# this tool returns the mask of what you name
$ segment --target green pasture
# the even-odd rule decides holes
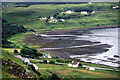
[[[66,65],[62,65],[48,64],[41,64],[37,63],[38,67],[39,67],[38,71],[41,72],[43,73],[41,74],[45,77],[48,77],[53,73],[57,74],[60,78],[64,78],[62,77],[69,78],[67,77],[72,78],[111,78],[109,77],[113,78],[117,78],[118,76],[118,72],[101,70],[91,71],[87,70],[84,68],[70,68]]]

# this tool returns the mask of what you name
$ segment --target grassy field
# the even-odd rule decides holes
[[[8,7],[4,7],[2,11],[3,15],[2,15],[4,19],[6,19],[8,22],[9,23],[21,25],[24,25],[25,28],[34,30],[38,33],[43,33],[47,31],[61,30],[65,29],[82,28],[86,28],[112,25],[117,25],[118,23],[118,11],[116,10],[104,10],[103,12],[99,12],[95,14],[93,14],[89,16],[83,16],[79,18],[77,18],[65,19],[65,22],[50,23],[46,23],[45,20],[39,20],[38,17],[44,17],[53,16],[54,13],[59,12],[67,8],[78,7],[86,7],[91,6],[88,4],[61,4],[57,5],[53,4],[45,4],[31,5],[27,7],[14,7],[18,5],[16,4],[8,4]],[[99,70],[93,71],[89,71],[84,68],[70,68],[66,65],[45,64],[39,64],[41,63],[34,61],[30,61],[36,64],[39,68],[39,70],[38,70],[42,75],[44,78],[48,78],[54,73],[61,78],[65,77],[66,78],[118,78],[118,72],[112,71]],[[27,38],[27,37],[32,35],[32,33],[30,32],[25,33],[17,34],[9,38],[8,41],[10,41],[18,45],[19,47],[18,52],[20,52],[20,50],[25,43],[24,43],[21,41]],[[5,60],[9,59],[16,62],[17,64],[22,65],[25,69],[29,69],[29,67],[23,63],[20,59],[16,58],[12,55],[13,54],[14,48],[5,48],[3,49],[9,52],[4,52],[2,56],[4,57],[1,57]],[[97,6],[106,6],[111,7],[109,6],[114,6],[117,4],[111,3],[102,3],[104,4],[98,3],[99,4],[94,3],[91,5]],[[11,75],[6,72],[8,71],[4,71],[3,73],[3,77],[16,78],[16,76]],[[106,66],[99,65],[86,63],[82,63],[82,64],[91,66],[104,67]],[[39,48],[42,46],[33,45],[29,45],[29,42],[27,46],[33,48]],[[32,74],[38,77],[32,70],[30,70]],[[56,59],[52,59],[51,61],[56,61]],[[111,68],[113,67],[108,67],[106,68]],[[110,16],[110,12],[112,13]],[[4,69],[7,70],[7,69],[8,68]],[[8,53],[13,53],[11,54]],[[40,59],[43,60],[45,59]]]
[[[49,64],[43,63],[39,63],[39,61],[31,60],[30,61],[30,62],[35,64],[37,65],[39,69],[38,70],[41,74],[42,77],[46,79],[47,79],[53,75],[51,74],[56,74],[58,77],[63,78],[63,77],[66,78],[118,78],[118,76],[119,72],[114,71],[98,70],[96,69],[95,71],[91,71],[87,70],[84,68],[69,68],[67,64],[67,62],[65,65]],[[14,55],[11,51],[12,54],[9,53],[5,51],[3,51],[2,59],[5,60],[9,59],[20,65],[31,72],[31,76],[32,75],[35,77],[40,77],[30,69],[29,66],[28,66],[21,61],[20,59],[13,56]],[[17,77],[12,75],[7,72],[9,72],[8,69],[10,68],[5,66],[3,70],[3,78],[9,77],[10,78],[17,78]],[[94,64],[84,63],[80,63],[82,64],[92,66],[105,67],[101,65],[102,66],[99,66]],[[55,61],[59,59],[39,59],[42,60],[47,60],[56,62]],[[109,68],[111,67],[106,67]]]
[[[61,65],[47,64],[43,64],[35,63],[39,66],[39,70],[37,71],[41,72],[43,76],[47,78],[48,77],[53,73],[57,74],[60,78],[64,78],[62,77],[69,78],[117,78],[118,76],[118,72],[110,71],[101,70],[91,71],[87,70],[84,68],[70,68],[66,65]]]
[[[28,7],[13,7],[16,5],[11,5],[13,6],[3,8],[3,18],[5,18],[8,22],[9,23],[14,23],[24,25],[26,28],[33,29],[38,32],[51,31],[55,30],[68,29],[76,28],[87,27],[92,27],[110,25],[117,25],[118,23],[118,12],[119,11],[115,10],[110,11],[112,10],[105,11],[104,9],[105,12],[101,12],[94,14],[90,16],[85,16],[78,18],[66,19],[65,22],[51,23],[52,24],[46,23],[45,24],[45,20],[39,20],[38,18],[39,16],[43,17],[54,16],[52,15],[56,12],[60,12],[60,11],[65,9],[68,8],[68,9],[74,7],[78,7],[82,8],[91,6],[88,4],[61,4],[57,5],[53,4],[41,4],[39,5],[32,5]],[[102,3],[104,4],[98,3],[93,3],[92,6],[98,6],[103,7],[101,6],[109,7],[114,5],[116,4],[108,3]],[[112,14],[111,15],[108,13],[112,12]],[[15,23],[18,22],[20,23]],[[12,16],[12,20],[11,18]]]

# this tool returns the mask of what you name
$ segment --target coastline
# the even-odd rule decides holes
[[[55,34],[53,33],[57,34],[62,33],[60,32],[67,33],[74,31],[82,31],[89,30],[102,29],[115,28],[119,28],[120,26],[116,25],[112,25],[114,26],[103,26],[99,27],[85,28],[78,28],[74,29],[62,30],[60,30],[52,31],[45,33],[49,35],[50,34]],[[61,58],[66,59],[77,60],[77,61],[86,63],[97,64],[95,63],[87,62],[76,59],[72,59],[72,58],[66,56],[66,58],[61,56],[61,55],[54,53],[54,51],[50,51],[50,53],[54,55],[56,55]],[[98,65],[108,66],[109,65],[99,64]],[[48,52],[49,52],[49,51],[45,50]]]
[[[107,26],[102,26],[96,27],[84,28],[77,28],[69,29],[59,30],[51,31],[47,31],[43,34],[52,34],[50,35],[57,34],[61,34],[75,31],[85,31],[90,30],[101,29],[114,28],[120,28],[120,26],[118,25],[111,25]]]

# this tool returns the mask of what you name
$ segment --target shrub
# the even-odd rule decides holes
[[[22,48],[21,50],[21,54],[22,53],[26,55],[27,53],[27,55],[32,54],[34,54],[33,50],[32,50],[29,48]]]
[[[47,60],[43,60],[43,63],[47,63]]]
[[[79,67],[82,67],[82,64],[79,64]]]
[[[55,62],[53,61],[48,62],[51,64],[55,64]]]
[[[14,53],[18,53],[18,51],[16,50],[14,50]]]
[[[61,60],[59,59],[55,61],[60,62],[64,63],[64,60]]]
[[[52,80],[61,80],[56,74],[52,74],[51,78],[49,79]]]

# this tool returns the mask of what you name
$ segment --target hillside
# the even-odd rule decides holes
[[[98,3],[86,4],[86,3],[84,4],[51,4],[34,4],[27,7],[16,7],[16,6],[21,4],[17,4],[9,5],[11,4],[7,5],[10,7],[4,7],[2,12],[3,14],[3,18],[4,18],[9,22],[7,23],[16,24],[20,24],[25,25],[23,26],[29,29],[32,29],[38,32],[50,31],[66,29],[78,28],[89,27],[96,27],[108,25],[117,25],[118,23],[118,9],[112,9],[112,7],[119,5],[116,3]],[[59,15],[57,14],[62,14],[60,13],[64,12],[68,10],[74,10],[76,12],[84,11],[88,11],[89,13],[93,11],[97,11],[95,12],[97,13],[86,16],[87,15],[80,16],[76,16],[68,17],[68,19],[65,19],[65,22],[50,23],[46,23],[46,20],[40,20],[39,17],[47,17],[52,16],[56,18],[57,19]],[[12,18],[12,19],[10,18],[11,16]],[[75,14],[70,14],[73,15]],[[110,14],[111,13],[113,14]]]
[[[78,61],[76,60],[63,59],[58,57],[57,57],[52,54],[45,51],[39,50],[38,49],[38,53],[35,48],[43,48],[43,44],[44,44],[51,47],[52,44],[54,44],[54,47],[58,47],[57,42],[58,41],[49,43],[51,44],[47,44],[45,43],[43,38],[37,36],[32,34],[32,32],[39,33],[45,33],[51,31],[56,32],[54,31],[73,29],[79,29],[83,28],[85,29],[98,27],[98,28],[102,26],[118,26],[119,22],[118,21],[118,12],[119,8],[115,9],[113,9],[114,6],[118,6],[118,3],[94,3],[90,4],[86,3],[64,3],[66,4],[60,3],[54,3],[50,4],[44,3],[5,3],[4,1],[2,8],[2,16],[4,20],[2,26],[3,24],[3,43],[2,48],[3,46],[2,59],[2,71],[3,71],[2,75],[3,79],[10,78],[22,79],[29,78],[44,80],[62,80],[60,79],[67,80],[71,80],[87,78],[91,78],[91,80],[95,78],[105,78],[105,80],[109,79],[109,80],[113,79],[117,79],[120,72],[120,71],[116,71],[112,69],[120,69],[118,68],[112,67],[101,65],[100,65],[89,63],[80,62],[80,65],[95,67],[111,69],[112,70],[106,70],[97,69],[94,71],[89,70],[85,69],[88,67],[80,67],[80,66],[76,68],[68,67],[68,64],[72,62],[73,61]],[[26,64],[20,59],[14,56],[19,55],[23,57],[27,57],[30,62],[38,66],[38,70],[35,71],[32,67]],[[71,42],[66,41],[68,46],[70,42],[74,47],[76,45],[71,39]],[[52,58],[44,58],[43,54],[51,55]],[[26,52],[20,50],[27,46]],[[82,44],[86,44],[90,42],[84,41],[83,42]],[[66,44],[63,42],[58,42],[61,47],[61,43]],[[67,13],[67,11],[71,11],[71,14]],[[13,51],[15,50],[19,51],[16,53]],[[83,31],[83,33],[87,33],[87,31]],[[35,51],[37,53],[34,53],[31,49]],[[53,21],[54,22],[50,22],[48,21]],[[57,20],[56,22],[53,20]],[[34,40],[36,39],[37,41]]]

